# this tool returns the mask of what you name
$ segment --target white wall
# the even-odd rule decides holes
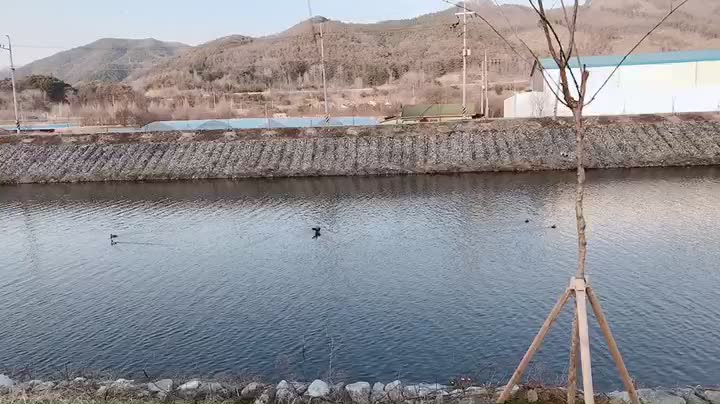
[[[669,64],[622,66],[593,101],[586,109],[586,115],[607,115],[720,111],[720,61]],[[549,90],[541,93],[520,93],[505,101],[505,117],[554,116],[553,100],[554,96]],[[588,97],[594,95],[610,75],[614,67],[591,68],[588,84]],[[545,71],[549,83],[559,83],[559,70]],[[559,117],[569,115],[568,109],[561,106],[557,109]],[[579,80],[580,70],[574,69],[575,76]]]
[[[585,109],[585,115],[589,116],[606,115],[619,115],[677,113],[688,112],[720,112],[720,85],[703,89],[694,89],[674,91],[646,91],[641,93],[627,94],[619,91],[605,92]],[[505,100],[505,117],[529,117],[554,116],[554,94],[546,92],[526,92],[517,94]],[[570,111],[565,107],[559,104],[557,116],[571,116]]]

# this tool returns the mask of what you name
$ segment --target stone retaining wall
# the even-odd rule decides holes
[[[454,386],[437,384],[406,384],[398,380],[387,384],[362,382],[350,383],[331,383],[319,380],[309,383],[281,381],[277,384],[269,384],[253,381],[230,381],[224,382],[195,379],[183,381],[168,379],[140,381],[121,379],[104,381],[87,379],[83,377],[58,381],[33,380],[25,382],[17,382],[4,375],[0,375],[0,401],[5,397],[27,400],[89,399],[106,401],[110,399],[133,400],[162,400],[166,401],[185,400],[231,401],[252,404],[297,404],[314,402],[360,404],[408,404],[431,403],[487,404],[494,403],[501,391],[500,387],[476,386],[462,381]],[[720,390],[700,387],[666,389],[639,389],[638,394],[643,404],[720,404]],[[565,403],[566,393],[563,388],[544,388],[525,386],[514,388],[512,401],[519,403]],[[623,404],[630,400],[625,391],[597,395],[596,401],[600,404]]]
[[[0,136],[0,184],[67,182],[209,179],[260,177],[384,175],[502,171],[563,170],[574,168],[575,137],[571,122],[564,120],[532,119],[351,128],[260,130],[228,132],[70,135],[45,134]],[[651,116],[592,119],[587,124],[587,167],[594,168],[712,165],[720,163],[720,114]]]

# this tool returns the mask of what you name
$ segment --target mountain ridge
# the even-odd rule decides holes
[[[101,38],[91,43],[71,49],[57,53],[49,57],[32,62],[17,69],[17,76],[20,78],[35,74],[52,75],[72,84],[95,81],[110,82],[119,82],[124,80],[133,73],[156,64],[159,60],[176,55],[182,50],[190,46],[177,42],[164,42],[152,38],[138,39],[114,38]]]
[[[318,17],[302,21],[276,34],[259,37],[231,35],[192,47],[177,43],[159,42],[162,52],[133,56],[132,46],[126,44],[127,52],[115,52],[112,38],[104,38],[86,46],[57,54],[19,69],[19,75],[37,72],[53,74],[71,83],[94,81],[126,82],[146,91],[181,91],[197,89],[221,92],[261,91],[272,88],[313,88],[320,82],[318,45],[319,21],[324,21],[326,63],[330,84],[338,86],[377,86],[402,79],[411,74],[420,74],[425,81],[433,81],[460,70],[462,57],[456,7],[408,19],[383,21],[375,23],[350,23]],[[547,56],[545,40],[537,25],[537,17],[529,6],[511,4],[498,6],[491,0],[471,0],[467,7],[479,13],[516,46],[514,52],[479,18],[470,18],[468,41],[474,52],[470,60],[470,71],[479,71],[480,53],[487,48],[492,63],[491,74],[501,78],[525,76],[528,70],[529,55],[515,54],[524,47],[516,37],[520,37],[541,56]],[[577,40],[580,53],[584,55],[602,55],[624,53],[667,12],[668,2],[661,0],[594,0],[581,7]],[[692,5],[679,11],[637,50],[643,52],[720,48],[720,25],[714,22],[706,7]],[[64,53],[92,50],[92,44],[109,47],[112,52],[68,58]],[[562,10],[553,9],[547,12],[555,24],[564,25]],[[112,61],[98,65],[97,60]],[[719,4],[716,15],[720,15]]]

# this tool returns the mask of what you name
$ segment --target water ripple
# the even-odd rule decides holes
[[[32,365],[38,375],[53,373],[66,363],[133,374],[143,368],[170,375],[175,371],[208,375],[245,372],[271,378],[294,376],[309,379],[326,373],[330,336],[337,344],[335,365],[348,379],[444,381],[460,374],[509,373],[576,268],[573,173],[540,173],[372,178],[331,178],[153,184],[90,184],[2,187],[0,194],[0,290],[0,363],[11,366]],[[720,177],[714,169],[590,171],[587,201],[590,241],[588,268],[634,377],[644,385],[715,384],[720,374],[715,362],[720,348],[720,280],[718,244]],[[569,335],[566,328],[554,330],[535,362],[558,374],[565,369]],[[594,361],[600,389],[619,388],[602,336],[593,328],[591,335],[597,357]],[[312,241],[310,227],[323,226],[323,237]],[[108,234],[118,234],[120,244],[111,247]],[[569,309],[559,323],[570,324]]]

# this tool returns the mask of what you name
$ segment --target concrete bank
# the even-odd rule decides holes
[[[299,404],[312,402],[354,404],[414,404],[427,403],[490,404],[496,401],[502,389],[497,386],[476,386],[468,379],[461,379],[450,385],[431,383],[408,384],[398,380],[389,383],[360,381],[352,383],[332,382],[317,380],[311,382],[281,381],[276,384],[237,379],[214,381],[195,379],[184,380],[162,379],[132,380],[99,380],[80,377],[52,381],[32,380],[20,382],[0,374],[0,402],[7,398],[12,402],[41,402],[62,400],[107,402],[111,400],[134,401],[193,401],[230,402],[250,404]],[[643,404],[720,404],[720,390],[696,386],[695,387],[664,389],[639,389],[638,394]],[[566,393],[563,388],[553,387],[524,386],[514,388],[511,403],[553,403],[562,404],[566,402]],[[612,392],[597,395],[596,401],[600,404],[621,404],[629,402],[627,392]]]
[[[574,168],[575,137],[571,122],[566,120],[530,119],[354,128],[255,130],[231,132],[66,135],[44,134],[0,136],[0,184],[69,182],[210,179],[260,177],[388,175],[502,171],[562,170]],[[720,163],[720,114],[591,118],[587,126],[587,165],[591,168],[614,168],[715,165]]]

